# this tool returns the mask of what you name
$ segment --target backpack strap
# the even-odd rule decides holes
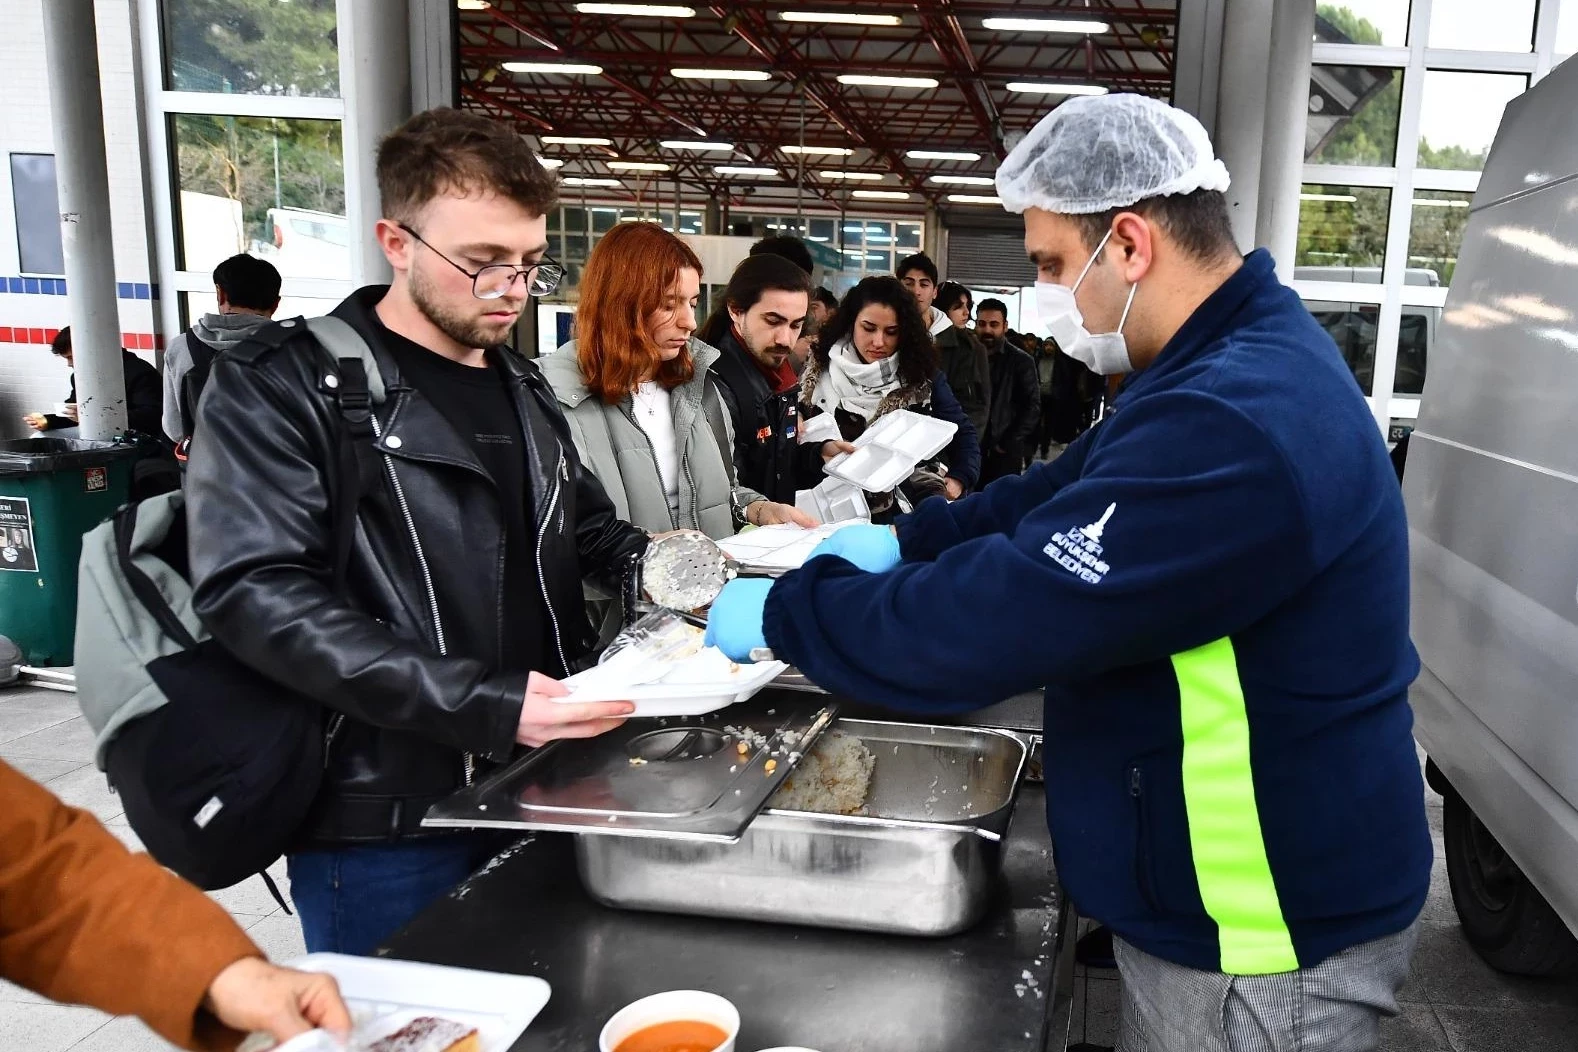
[[[195,327],[184,333],[186,345],[190,358],[189,368],[181,379],[178,395],[179,403],[178,407],[185,439],[191,437],[195,430],[195,418],[199,397],[218,352],[216,348],[197,337]]]
[[[154,582],[133,559],[132,547],[139,509],[147,502],[135,502],[121,506],[112,517],[116,563],[132,593],[158,624],[161,630],[184,649],[193,650],[198,643],[164,597]],[[169,501],[179,500],[179,496],[171,495]]]

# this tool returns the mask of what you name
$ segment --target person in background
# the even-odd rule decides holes
[[[653,224],[622,224],[602,238],[591,253],[582,277],[574,341],[538,362],[564,413],[579,457],[606,488],[618,516],[654,534],[681,529],[698,530],[715,539],[733,536],[743,525],[816,524],[790,504],[776,502],[739,483],[735,468],[735,438],[723,398],[707,374],[721,358],[718,349],[694,339],[702,264],[683,240]],[[605,642],[618,629],[618,605],[593,595]],[[804,292],[795,307],[804,311]]]
[[[344,1034],[352,1023],[333,977],[274,967],[228,914],[208,896],[161,867],[148,854],[130,852],[88,812],[72,808],[0,760],[0,946],[0,977],[54,1000],[142,1018],[161,1038],[187,1049],[233,1050],[249,1031],[265,1031],[280,1043],[320,1026]]]
[[[1043,685],[1048,815],[1060,882],[1080,913],[1112,928],[1122,999],[1117,1047],[1124,1052],[1372,1052],[1384,1017],[1397,1015],[1430,883],[1433,853],[1407,690],[1421,668],[1409,635],[1409,535],[1402,495],[1369,406],[1328,336],[1262,249],[1243,257],[1235,243],[1226,193],[1230,180],[1198,119],[1150,97],[1115,94],[1064,101],[1031,130],[996,171],[998,197],[1025,220],[1025,246],[1037,268],[1037,313],[1064,351],[1106,377],[1127,374],[1110,415],[1057,458],[954,504],[930,500],[892,530],[860,525],[837,532],[799,569],[773,581],[731,580],[710,608],[708,639],[736,659],[764,647],[832,693],[907,712],[960,712]]]
[[[161,434],[162,390],[157,370],[149,363],[131,351],[123,349],[121,353],[126,393],[126,405],[129,429],[156,438]],[[69,408],[69,414],[37,412],[23,416],[24,423],[35,431],[44,432],[78,428],[79,423],[77,385],[74,371],[65,405]],[[51,342],[51,353],[60,358],[74,370],[74,355],[71,330],[68,326],[59,330]]]
[[[979,435],[984,436],[988,427],[991,399],[991,376],[987,350],[970,328],[973,306],[971,293],[961,285],[949,281],[940,286],[935,306],[949,319],[949,327],[933,335],[940,357],[940,365],[955,395]]]
[[[221,262],[212,273],[218,312],[205,314],[188,330],[171,340],[164,357],[163,431],[177,446],[190,437],[196,418],[196,390],[188,390],[185,381],[196,365],[198,376],[205,380],[212,357],[246,340],[272,318],[280,303],[281,275],[271,263],[247,254],[238,254]]]
[[[797,339],[807,316],[809,277],[781,256],[760,255],[748,257],[736,268],[716,309],[696,335],[701,343],[717,348],[721,355],[712,367],[732,423],[735,465],[739,484],[787,506],[796,500],[799,379],[791,364],[793,342]],[[847,442],[828,443],[824,451],[826,459],[854,449]]]
[[[826,323],[829,317],[838,309],[839,301],[833,293],[824,287],[818,286],[813,290],[810,303],[807,330],[812,335],[818,332]]]
[[[333,510],[358,479],[340,470],[346,418],[335,396],[338,366],[310,328],[291,318],[272,323],[215,361],[204,391],[202,423],[192,438],[186,483],[194,609],[220,646],[251,669],[280,678],[323,705],[329,742],[314,810],[286,858],[308,952],[368,953],[497,852],[494,835],[425,828],[426,810],[515,756],[516,746],[595,736],[617,727],[634,708],[627,703],[573,703],[560,679],[590,660],[598,639],[585,615],[583,579],[596,578],[617,594],[634,574],[650,538],[617,516],[599,481],[579,462],[555,398],[534,365],[506,345],[531,296],[551,294],[563,271],[547,254],[547,215],[557,207],[557,182],[510,126],[470,112],[441,108],[417,114],[382,140],[375,155],[381,214],[372,232],[393,273],[393,285],[359,288],[331,312],[362,340],[385,393],[371,391],[369,453],[343,585],[336,587]]]
[[[982,443],[982,468],[980,486],[984,488],[997,478],[1019,474],[1023,470],[1040,417],[1040,399],[1035,362],[1027,352],[1007,340],[1007,306],[999,299],[986,299],[978,307],[976,334],[990,358],[991,405],[989,422]]]
[[[803,240],[798,237],[790,235],[776,235],[761,239],[751,246],[748,256],[770,255],[779,256],[793,263],[806,274],[808,282],[813,273],[815,265],[809,250]]]
[[[867,495],[873,521],[889,521],[903,510],[933,495],[957,500],[975,485],[980,471],[980,447],[975,429],[959,404],[937,362],[938,353],[911,293],[893,277],[873,276],[862,280],[844,299],[824,332],[824,340],[801,380],[800,485],[813,486],[820,480],[829,444],[854,441],[875,421],[896,410],[908,410],[946,420],[957,425],[956,435],[939,460],[923,465],[893,493]]]
[[[934,337],[944,332],[954,324],[949,317],[934,305],[940,288],[940,277],[937,265],[922,251],[903,258],[896,268],[895,275],[915,300],[929,333]]]

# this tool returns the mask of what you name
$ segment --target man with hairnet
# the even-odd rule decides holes
[[[911,712],[959,711],[1044,685],[1046,794],[1059,877],[1081,911],[1113,929],[1124,994],[1119,1048],[1151,1052],[1372,1050],[1407,973],[1433,858],[1405,691],[1419,667],[1408,637],[1406,529],[1398,488],[1372,414],[1332,342],[1275,274],[1266,251],[1241,256],[1232,239],[1224,196],[1229,176],[1196,120],[1153,99],[1115,95],[1069,100],[1040,122],[999,168],[996,185],[1007,209],[1024,214],[1041,321],[1063,350],[1103,374],[1128,374],[1108,417],[1059,457],[960,502],[926,501],[893,531],[858,525],[838,532],[805,567],[776,581],[735,580],[711,608],[709,638],[737,659],[767,648],[833,692]]]

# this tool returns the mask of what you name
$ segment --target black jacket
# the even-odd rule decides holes
[[[731,333],[726,332],[714,343],[723,356],[711,367],[734,427],[734,459],[739,484],[762,494],[769,500],[794,505],[796,490],[796,453],[798,429],[798,385],[782,393],[774,393],[765,375]]]
[[[989,354],[992,394],[989,423],[982,445],[987,450],[998,448],[1012,450],[1030,441],[1038,426],[1040,414],[1040,387],[1035,362],[1028,353],[1005,341],[998,350]]]
[[[468,444],[431,403],[406,383],[378,338],[371,312],[385,290],[371,287],[354,294],[334,311],[368,339],[389,394],[374,410],[380,476],[360,504],[344,595],[332,588],[334,548],[330,525],[335,488],[348,484],[337,469],[340,420],[327,360],[299,318],[275,323],[216,360],[204,396],[186,478],[195,609],[216,639],[245,663],[324,703],[330,748],[322,791],[302,842],[313,845],[378,840],[417,833],[425,810],[473,778],[473,755],[500,762],[510,758],[530,668],[560,675],[596,645],[583,603],[582,573],[615,583],[648,542],[645,533],[618,519],[599,482],[581,468],[555,398],[531,362],[503,352],[524,434],[537,568],[559,654],[526,651],[503,638],[504,536],[497,491]],[[463,582],[475,601],[459,609],[439,607],[434,579]]]
[[[162,417],[163,395],[162,381],[156,369],[134,353],[123,349],[122,356],[129,428],[163,441]],[[54,414],[46,414],[49,429],[76,427],[79,422]],[[75,377],[73,372],[67,401],[75,405],[78,401]]]
[[[992,381],[986,349],[971,332],[951,326],[933,338],[939,352],[941,368],[955,397],[978,434],[984,440],[989,420],[989,411],[992,400]]]

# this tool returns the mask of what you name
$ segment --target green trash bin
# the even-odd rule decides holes
[[[0,635],[11,638],[21,649],[28,665],[72,665],[77,595],[78,565],[82,536],[128,500],[133,466],[140,452],[135,445],[120,442],[54,438],[0,441]]]

